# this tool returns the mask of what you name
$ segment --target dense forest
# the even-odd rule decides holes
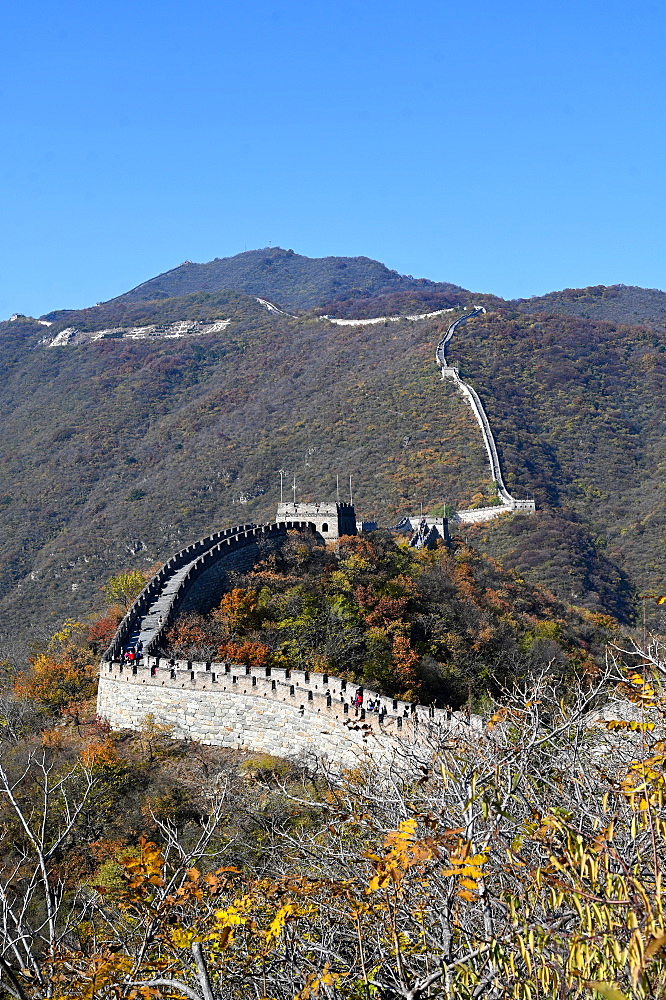
[[[528,585],[460,541],[451,551],[442,545],[434,551],[412,549],[404,542],[398,545],[388,533],[376,532],[366,536],[344,538],[338,547],[318,544],[315,538],[295,534],[281,551],[262,561],[223,597],[220,606],[206,616],[191,612],[178,618],[167,634],[164,652],[174,657],[201,660],[218,659],[264,666],[327,672],[393,696],[456,707],[482,701],[489,692],[496,695],[517,681],[544,670],[564,681],[571,676],[595,676],[600,672],[606,643],[619,629],[613,618],[564,605],[547,592]]]

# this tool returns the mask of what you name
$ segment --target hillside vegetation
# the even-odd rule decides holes
[[[290,761],[170,739],[170,728],[147,715],[138,732],[112,731],[87,699],[96,668],[89,635],[72,621],[61,628],[4,704],[0,744],[0,818],[3,840],[0,990],[14,1000],[154,996],[159,991],[196,1000],[246,1000],[248,994],[278,1000],[355,999],[375,993],[386,1000],[476,1000],[496,987],[507,1000],[532,1000],[538,996],[587,1000],[594,993],[615,1000],[656,1000],[665,994],[666,976],[659,859],[664,856],[663,788],[666,663],[658,646],[611,654],[604,673],[553,679],[552,670],[541,670],[486,705],[484,731],[459,723],[448,731],[422,729],[420,742],[401,741],[397,757],[379,767],[366,757],[341,773],[314,759]],[[220,606],[222,620],[237,625],[250,608],[246,593]],[[332,580],[324,559],[306,570],[307,584]],[[361,553],[353,539],[342,560],[342,574],[358,568],[348,564]],[[512,609],[534,593],[510,583]],[[289,595],[272,576],[272,599]],[[462,548],[462,563],[479,558]],[[444,553],[433,553],[427,576]]]
[[[450,354],[483,397],[491,423],[495,429],[508,485],[528,482],[540,508],[549,508],[560,521],[560,543],[552,530],[539,531],[539,519],[532,525],[497,526],[483,531],[498,558],[509,554],[505,542],[492,543],[501,533],[524,552],[510,557],[525,568],[533,567],[553,584],[564,566],[571,579],[570,600],[580,599],[584,590],[580,567],[587,546],[579,536],[583,525],[595,550],[626,573],[636,587],[648,592],[660,592],[664,585],[663,547],[666,540],[666,495],[663,484],[666,467],[666,345],[662,336],[651,329],[590,322],[568,317],[521,317],[498,311],[468,324]],[[624,584],[615,580],[616,594],[620,598]],[[585,560],[593,577],[594,560]]]
[[[367,536],[344,538],[336,549],[318,544],[311,537],[294,534],[279,553],[270,555],[238,579],[214,611],[206,615],[186,612],[170,628],[164,653],[182,659],[219,660],[303,670],[319,670],[403,699],[456,706],[502,691],[531,674],[545,671],[565,682],[573,676],[598,675],[606,641],[618,631],[614,619],[560,603],[547,592],[517,580],[495,562],[459,541],[451,552],[443,545],[433,552],[397,545],[386,532],[374,532]]]
[[[137,292],[86,310],[52,312],[48,327],[28,318],[0,324],[0,410],[3,436],[0,499],[0,598],[5,650],[83,607],[103,576],[126,567],[151,567],[189,541],[224,525],[274,517],[280,470],[297,476],[300,500],[333,498],[336,473],[343,483],[352,474],[358,513],[390,527],[404,513],[484,504],[493,494],[477,421],[450,385],[441,382],[433,361],[434,347],[453,315],[369,326],[334,326],[318,315],[403,315],[460,307],[471,295],[456,286],[405,278],[366,258],[326,258],[316,262],[276,248],[176,270],[190,282],[188,295],[140,301]],[[481,395],[495,432],[508,487],[517,496],[535,494],[540,513],[533,519],[506,519],[462,532],[526,579],[546,585],[561,599],[631,621],[638,593],[664,592],[663,547],[665,538],[664,335],[658,330],[660,293],[651,293],[652,326],[627,326],[564,315],[525,313],[526,303],[505,303],[491,296],[472,296],[490,311],[459,329],[449,355]],[[91,344],[53,348],[45,344],[67,327],[92,332],[181,320],[231,320],[225,331],[176,339],[128,340],[117,334]],[[310,312],[291,317],[269,312],[253,295],[283,302],[297,289]],[[225,282],[252,282],[252,296],[237,290],[201,291],[207,267]],[[149,282],[140,294],[158,294]],[[618,296],[600,295],[617,306]]]
[[[181,296],[198,291],[213,292],[230,289],[252,295],[260,296],[286,308],[303,310],[351,295],[372,295],[428,288],[445,292],[457,299],[458,303],[467,299],[469,293],[457,286],[404,276],[367,257],[342,257],[308,258],[288,250],[270,247],[241,253],[235,256],[204,263],[187,262],[140,285],[111,301],[116,303]]]
[[[48,348],[37,343],[46,328],[22,321],[0,326],[4,375],[0,398],[4,432],[0,604],[9,638],[29,622],[56,621],[70,609],[82,607],[102,576],[128,565],[150,566],[191,540],[223,525],[274,518],[279,495],[279,470],[297,474],[300,499],[332,499],[336,473],[353,476],[358,511],[388,524],[420,502],[465,505],[490,489],[484,450],[471,413],[456,397],[441,390],[432,360],[432,340],[438,333],[409,323],[369,329],[335,327],[316,319],[293,320],[271,314],[250,299],[245,316],[236,318],[223,334],[162,341],[106,340],[83,346]],[[170,299],[164,309],[172,317],[178,306]]]
[[[611,321],[615,323],[647,325],[662,332],[666,329],[666,293],[657,289],[648,289],[620,284],[611,286],[594,286],[578,289],[566,289],[541,296],[515,301],[516,308],[523,313],[544,313],[575,316],[585,319]]]
[[[486,403],[511,493],[535,495],[539,512],[460,528],[450,545],[416,552],[397,531],[380,530],[326,545],[309,533],[291,532],[280,551],[265,550],[205,615],[188,613],[168,624],[162,652],[172,656],[326,671],[386,693],[478,711],[485,725],[466,725],[464,710],[448,729],[419,722],[418,738],[399,741],[395,758],[364,758],[342,772],[314,755],[290,761],[170,739],[174,729],[146,714],[137,732],[115,731],[95,713],[99,659],[131,602],[166,556],[214,528],[274,516],[280,472],[297,476],[299,499],[334,499],[336,474],[353,476],[358,513],[391,526],[403,513],[489,504],[494,494],[480,432],[469,408],[434,366],[434,348],[454,314],[413,322],[407,315],[467,304],[464,289],[405,279],[362,257],[346,268],[274,252],[279,281],[262,286],[261,251],[219,263],[223,278],[249,287],[203,289],[211,264],[176,268],[182,287],[164,282],[99,307],[0,324],[0,611],[5,652],[0,690],[0,819],[3,835],[0,995],[18,1000],[185,996],[191,999],[402,1000],[557,997],[644,1000],[666,996],[666,966],[662,892],[666,699],[664,645],[654,638],[634,644],[637,593],[666,594],[662,559],[666,530],[665,347],[657,306],[640,326],[538,310],[475,295],[490,310],[459,329],[449,356]],[[317,313],[399,315],[396,323],[333,325]],[[268,311],[254,296],[280,299],[273,288],[309,310],[295,317]],[[105,338],[49,347],[69,327]],[[149,340],[131,339],[147,324],[166,327]],[[179,320],[228,321],[214,326],[173,328]],[[334,270],[353,272],[336,284]]]

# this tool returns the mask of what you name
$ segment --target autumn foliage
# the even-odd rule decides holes
[[[343,538],[335,552],[299,534],[289,539],[280,552],[270,554],[234,585],[209,614],[184,613],[168,631],[163,652],[181,658],[231,661],[256,666],[274,666],[323,671],[400,696],[455,705],[516,679],[524,670],[542,664],[562,676],[576,671],[594,675],[604,642],[616,627],[614,621],[567,607],[546,592],[528,585],[466,545],[418,552],[383,533]]]
[[[0,872],[4,904],[20,925],[20,938],[0,970],[0,982],[17,1000],[117,1000],[164,995],[199,1000],[244,1000],[248,996],[285,1000],[354,1000],[375,996],[387,1000],[476,1000],[483,996],[514,1000],[662,1000],[666,989],[666,929],[662,879],[666,848],[665,791],[666,664],[658,650],[614,649],[595,689],[573,684],[564,699],[544,676],[495,706],[482,733],[464,727],[432,738],[428,755],[403,750],[396,769],[360,760],[357,767],[337,775],[281,767],[271,782],[272,761],[233,773],[208,759],[199,777],[199,810],[173,787],[153,797],[145,816],[151,833],[93,836],[98,811],[136,796],[136,785],[124,793],[121,776],[141,767],[123,759],[114,735],[90,737],[73,763],[64,750],[46,756],[0,755],[0,819],[13,836],[4,843],[8,863]],[[43,920],[45,884],[59,902],[51,925]],[[590,705],[610,699],[619,714],[590,714]],[[58,857],[48,853],[53,842],[62,844]],[[32,836],[20,837],[21,816]],[[161,767],[157,753],[149,770]]]

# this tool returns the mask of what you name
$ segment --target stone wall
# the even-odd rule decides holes
[[[409,744],[419,743],[432,728],[449,730],[461,726],[483,727],[479,716],[467,721],[462,714],[406,703],[365,689],[364,703],[379,701],[381,709],[378,713],[356,708],[351,704],[357,686],[321,673],[271,668],[252,668],[230,663],[171,662],[163,658],[147,657],[144,665],[134,667],[113,662],[101,663],[97,712],[115,729],[140,729],[147,715],[152,715],[155,722],[169,726],[173,738],[194,740],[205,744],[268,753],[295,760],[310,754],[348,767],[368,752],[376,758]]]
[[[488,456],[492,478],[497,484],[498,493],[501,503],[495,506],[473,510],[458,510],[452,519],[453,522],[472,523],[490,520],[504,513],[535,513],[536,508],[534,500],[523,501],[514,499],[506,488],[503,479],[499,457],[490,425],[481,401],[475,390],[461,379],[457,368],[447,365],[442,368],[442,380],[452,379],[458,390],[467,400],[470,405],[479,425]]]
[[[355,535],[357,531],[355,511],[353,505],[341,502],[326,504],[316,503],[282,502],[277,507],[276,523],[281,524],[297,521],[310,523],[325,541],[337,540],[344,535]]]
[[[148,583],[127,612],[105,654],[105,659],[111,660],[118,656],[131,636],[155,608],[159,607],[160,624],[150,629],[143,640],[146,653],[153,651],[159,646],[161,635],[179,612],[185,610],[207,611],[226,589],[226,580],[230,571],[247,571],[263,552],[283,543],[289,530],[312,531],[312,524],[299,521],[278,524],[244,525],[224,530],[193,543],[170,558]]]
[[[221,530],[192,543],[169,558],[152,578],[148,582],[145,587],[128,609],[117,630],[115,636],[105,654],[106,659],[111,659],[120,652],[123,643],[130,634],[136,623],[145,613],[151,603],[174,573],[208,551],[223,540],[252,529],[254,525],[249,524]]]
[[[203,569],[201,573],[183,587],[174,611],[179,613],[189,611],[207,612],[219,601],[221,596],[229,587],[229,576],[233,573],[247,573],[259,558],[280,546],[285,541],[285,533],[258,538],[250,536],[244,545],[230,545],[227,552],[221,551],[217,559],[211,558],[209,567]]]

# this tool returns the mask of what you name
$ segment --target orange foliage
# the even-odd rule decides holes
[[[238,642],[228,641],[218,646],[218,656],[223,660],[244,664],[250,666],[263,667],[270,665],[271,651],[268,646],[260,642],[252,641]]]
[[[114,745],[110,739],[94,741],[81,749],[80,756],[81,761],[86,768],[90,770],[101,767],[118,765],[120,758]]]
[[[241,633],[246,629],[252,626],[256,619],[257,613],[257,595],[254,590],[236,587],[223,596],[213,616],[216,620],[221,621],[232,635]]]
[[[340,539],[339,546],[340,555],[343,559],[352,555],[359,556],[376,565],[377,559],[375,551],[370,540],[357,536],[344,536]]]
[[[112,613],[108,613],[94,622],[89,626],[87,638],[89,642],[94,643],[106,644],[110,643],[117,629],[120,619],[118,615]]]
[[[17,697],[35,702],[42,708],[52,711],[61,711],[71,703],[95,697],[97,682],[97,667],[90,665],[80,667],[67,658],[59,661],[44,654],[40,654],[31,660],[31,668],[16,680],[13,690]]]
[[[207,624],[204,618],[195,612],[183,615],[177,619],[176,623],[167,630],[167,637],[169,644],[175,647],[185,648],[204,644],[208,642]]]
[[[407,636],[399,634],[393,637],[392,661],[393,661],[392,673],[405,688],[416,689],[420,683],[416,669],[420,657],[411,647]]]
[[[392,623],[401,623],[402,615],[406,608],[408,602],[408,598],[392,598],[384,595],[379,600],[372,611],[366,615],[367,622],[371,625],[376,625],[380,627],[387,627]]]
[[[47,729],[42,732],[40,739],[41,745],[46,748],[57,750],[62,748],[66,742],[66,731],[61,728],[55,729]]]

